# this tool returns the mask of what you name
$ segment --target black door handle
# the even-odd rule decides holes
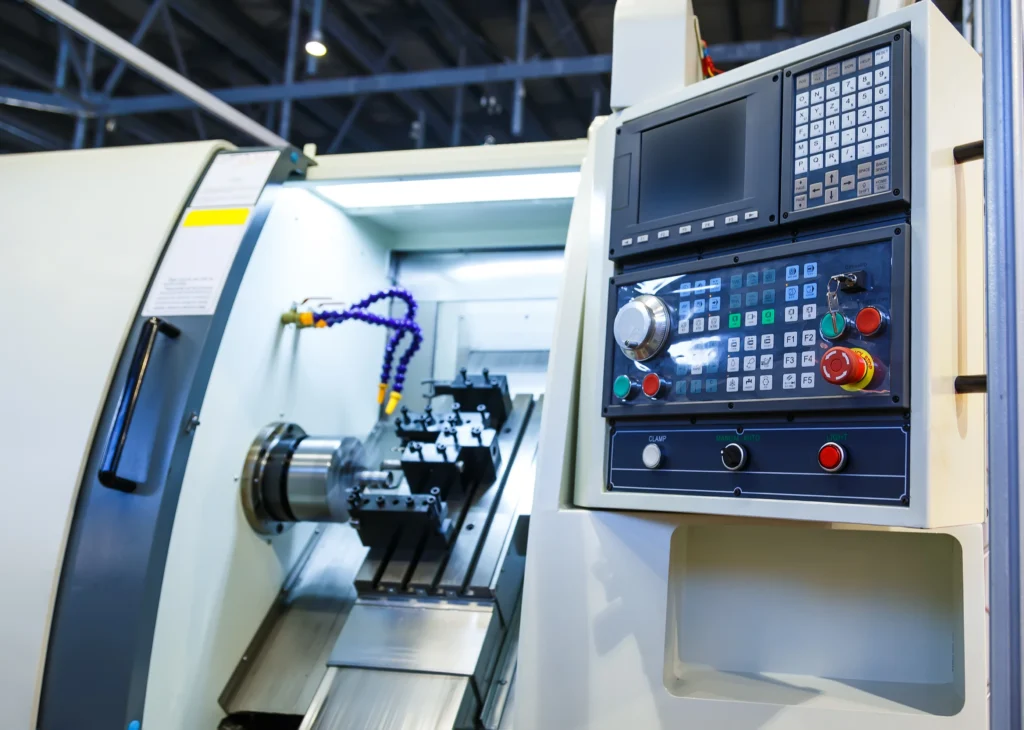
[[[136,346],[127,377],[117,408],[98,477],[100,483],[107,487],[126,492],[133,492],[139,484],[131,480],[116,475],[131,423],[158,334],[162,333],[173,339],[180,335],[180,329],[161,319],[151,316],[145,323]]]

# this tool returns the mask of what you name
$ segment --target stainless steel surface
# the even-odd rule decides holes
[[[355,473],[355,482],[359,485],[368,488],[383,488],[388,489],[394,487],[394,476],[392,471],[386,470],[373,471],[368,470]],[[400,462],[398,462],[397,469],[401,469]]]
[[[288,504],[297,521],[330,522],[343,522],[348,520],[346,490],[355,484],[355,473],[361,472],[365,459],[360,441],[350,437],[340,438],[336,437],[308,436],[299,442],[288,464],[286,480]]]
[[[330,666],[384,669],[416,672],[470,676],[475,673],[492,621],[497,621],[493,607],[439,603],[375,602],[360,600],[352,609],[329,659]]]
[[[1021,347],[1024,340],[1021,317],[1017,313],[1024,299],[1024,259],[1019,248],[1024,236],[1024,208],[1020,203],[1024,174],[1024,62],[1022,6],[1019,0],[993,0],[985,5],[983,17],[983,66],[986,226],[987,352],[988,395],[987,402],[990,569],[990,714],[992,730],[1019,730],[1022,726],[1022,619],[1022,552],[1020,483],[1021,469],[1020,395],[1022,388]]]
[[[271,451],[285,434],[304,435],[303,430],[293,424],[275,422],[261,429],[252,443],[245,458],[240,481],[240,492],[242,507],[247,520],[254,531],[261,534],[280,534],[291,525],[271,519],[264,508],[262,502],[261,482],[264,470]]]
[[[465,715],[464,704],[473,702],[473,693],[465,676],[431,675],[363,669],[344,668],[335,670],[323,703],[315,717],[310,716],[300,725],[300,730],[449,730],[457,726],[460,715]]]
[[[658,352],[668,339],[671,321],[670,313],[664,302],[657,297],[645,294],[635,298],[623,306],[616,315],[613,325],[613,334],[617,344],[625,355],[631,359],[641,361],[649,359]]]
[[[481,723],[485,730],[501,730],[503,717],[513,715],[509,701],[516,670],[519,638],[519,613],[517,609],[511,622],[495,668],[494,676],[481,713]]]
[[[255,712],[300,715],[306,714],[318,685],[325,672],[328,656],[356,599],[353,579],[366,552],[354,530],[347,525],[325,525],[308,558],[294,579],[289,584],[240,662],[220,701],[226,712]]]

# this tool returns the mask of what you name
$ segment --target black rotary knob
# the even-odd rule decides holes
[[[721,451],[721,459],[724,467],[731,471],[737,471],[743,469],[747,463],[747,449],[742,445],[735,443],[728,443]]]

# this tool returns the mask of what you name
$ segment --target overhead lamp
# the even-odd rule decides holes
[[[486,202],[567,199],[575,198],[580,178],[579,171],[559,171],[554,172],[474,176],[350,183],[342,183],[318,186],[317,191],[327,199],[348,210]]]
[[[322,34],[320,30],[313,30],[305,45],[306,52],[311,56],[319,58],[325,56],[327,52],[327,48],[324,42]]]

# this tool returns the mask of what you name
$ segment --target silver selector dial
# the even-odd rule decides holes
[[[671,319],[669,310],[662,300],[657,297],[645,294],[637,297],[624,305],[617,313],[613,325],[613,333],[616,343],[625,355],[632,360],[641,361],[654,357],[669,338]]]

